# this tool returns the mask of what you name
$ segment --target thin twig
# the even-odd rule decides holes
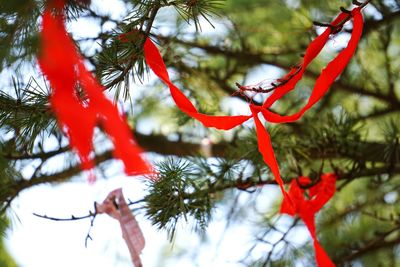
[[[95,208],[95,211],[89,211],[89,214],[81,216],[70,215],[72,216],[68,218],[66,218],[52,217],[52,216],[37,214],[39,213],[33,213],[34,216],[44,219],[55,221],[74,221],[81,220],[85,219],[92,218],[91,225],[93,224],[93,221],[96,215],[98,215],[98,214]],[[126,204],[129,206],[135,205],[138,204],[145,201],[143,200],[145,199],[139,199],[141,200],[133,201],[128,200],[130,201]]]

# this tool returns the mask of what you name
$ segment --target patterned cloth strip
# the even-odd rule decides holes
[[[131,259],[135,267],[143,267],[139,256],[145,245],[145,240],[141,230],[134,216],[126,202],[123,195],[121,188],[111,191],[101,205],[96,202],[96,214],[106,213],[110,216],[119,221],[121,228],[123,237],[126,243],[131,256]]]

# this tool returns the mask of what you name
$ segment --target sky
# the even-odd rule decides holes
[[[126,197],[133,201],[140,199],[144,196],[144,180],[133,177],[127,177],[122,174],[122,167],[120,163],[111,163],[108,171],[115,174],[106,180],[100,179],[93,185],[87,183],[85,176],[75,178],[70,182],[57,185],[42,185],[23,191],[13,203],[11,211],[12,227],[8,232],[6,243],[8,248],[20,267],[89,267],[93,266],[100,267],[114,266],[119,267],[131,266],[129,254],[121,234],[119,223],[106,215],[98,216],[90,233],[93,239],[85,249],[85,238],[88,232],[90,224],[89,220],[65,222],[57,222],[35,217],[32,213],[45,214],[49,216],[65,218],[65,217],[85,215],[93,206],[94,201],[102,202],[109,192],[114,189],[122,187]],[[200,237],[193,233],[189,225],[181,224],[178,229],[178,234],[172,245],[168,243],[166,232],[156,230],[141,212],[136,215],[146,240],[146,245],[141,257],[144,267],[168,266],[181,267],[201,266],[214,267],[230,267],[243,266],[237,262],[245,256],[254,236],[253,228],[256,222],[248,219],[233,225],[225,232],[226,223],[225,218],[227,210],[218,207],[214,212],[214,218],[207,230],[208,234],[208,239],[204,245],[200,246]],[[104,10],[115,19],[121,18],[125,14],[124,5],[120,0],[93,0],[94,9]],[[75,38],[93,36],[98,30],[94,24],[87,20],[81,20],[68,26],[69,31],[73,33]],[[280,72],[270,69],[266,65],[251,71],[247,83],[252,84],[264,78],[266,72],[276,78]],[[265,186],[260,190],[269,190],[267,196],[261,200],[263,209],[272,204],[270,202],[280,195],[277,186]],[[193,252],[186,254],[178,260],[166,260],[170,254],[179,254],[185,251]],[[306,242],[307,237],[303,232],[296,236],[298,243]],[[248,198],[245,193],[240,196],[239,202],[245,204]],[[238,113],[244,114],[248,113],[247,105],[244,104]],[[255,257],[260,256],[266,251],[262,250],[254,250]],[[228,104],[238,106],[243,102],[235,101]],[[205,23],[203,29],[203,34],[210,30]],[[164,259],[162,266],[157,264]],[[162,26],[157,29],[163,31]]]

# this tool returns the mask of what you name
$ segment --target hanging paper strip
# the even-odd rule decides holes
[[[59,124],[70,140],[70,144],[77,152],[81,161],[83,169],[90,169],[94,167],[92,141],[95,125],[100,124],[114,144],[114,155],[123,161],[126,174],[131,175],[143,174],[152,172],[150,165],[140,156],[141,150],[135,142],[129,127],[124,117],[120,115],[117,108],[103,93],[104,89],[86,68],[82,57],[78,52],[72,40],[65,29],[63,11],[65,0],[49,1],[42,18],[41,49],[38,59],[41,70],[50,82],[52,90],[50,102]],[[78,87],[82,89],[82,94],[78,94]]]
[[[110,216],[119,221],[124,239],[126,243],[131,256],[131,259],[135,267],[143,267],[140,258],[140,254],[143,249],[145,245],[145,240],[141,230],[134,216],[130,210],[124,198],[121,187],[119,188],[109,193],[109,194],[103,202],[102,204],[96,203],[96,214],[106,213]]]
[[[363,27],[363,19],[361,13],[361,7],[357,7],[352,10],[350,15],[353,20],[353,29],[350,40],[347,45],[327,66],[321,73],[317,80],[307,104],[299,111],[293,115],[283,116],[272,112],[268,110],[270,106],[290,91],[294,89],[296,84],[300,81],[307,67],[321,51],[328,41],[331,34],[337,33],[339,28],[349,19],[349,14],[342,12],[323,33],[310,43],[306,51],[302,64],[291,70],[286,76],[281,79],[286,81],[277,86],[273,92],[261,106],[250,104],[251,115],[235,116],[213,116],[200,113],[197,110],[187,97],[171,82],[164,62],[159,51],[153,42],[148,38],[145,43],[144,48],[145,58],[148,65],[159,78],[169,86],[170,92],[177,106],[185,113],[201,122],[207,127],[213,127],[219,129],[227,130],[242,124],[253,116],[255,123],[258,142],[258,148],[265,162],[269,167],[281,189],[284,197],[284,213],[289,210],[299,213],[300,217],[304,220],[311,235],[313,237],[317,263],[319,267],[334,266],[331,261],[317,241],[315,231],[314,215],[326,202],[316,201],[307,202],[311,209],[316,211],[306,215],[298,212],[295,195],[286,192],[281,178],[278,164],[273,149],[269,134],[258,118],[258,113],[262,113],[266,121],[276,123],[292,122],[297,120],[309,109],[324,96],[332,84],[342,72],[355,52],[356,48],[361,36]],[[328,179],[328,183],[330,182],[334,185],[334,180]]]

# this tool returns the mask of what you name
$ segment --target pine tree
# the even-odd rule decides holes
[[[234,83],[245,84],[256,77],[266,77],[264,83],[272,83],[271,71],[277,79],[298,62],[307,45],[318,35],[320,27],[314,27],[313,21],[330,22],[339,11],[338,7],[351,5],[348,1],[230,0],[123,0],[127,10],[125,19],[116,20],[100,10],[94,10],[88,1],[69,0],[66,7],[67,21],[88,17],[100,25],[102,30],[94,37],[74,40],[78,47],[100,44],[96,50],[81,50],[97,77],[117,103],[124,103],[128,120],[137,142],[144,150],[162,155],[164,159],[154,163],[159,177],[157,181],[149,180],[145,198],[139,204],[155,227],[167,231],[172,238],[179,221],[193,220],[199,233],[204,233],[217,205],[230,206],[233,215],[226,220],[245,220],[250,213],[247,208],[270,193],[262,185],[277,185],[258,150],[254,126],[245,126],[226,132],[206,128],[179,111],[169,98],[166,86],[160,82],[149,82],[150,71],[145,62],[143,53],[144,37],[149,36],[158,43],[166,63],[175,81],[202,112],[209,114],[238,114],[249,101],[261,103],[266,95],[257,92],[239,93]],[[399,197],[400,159],[400,66],[399,35],[400,1],[373,1],[364,10],[364,31],[355,56],[325,97],[298,122],[268,126],[284,181],[287,185],[296,177],[307,174],[316,184],[322,173],[334,172],[338,175],[337,192],[317,218],[318,235],[322,245],[338,266],[395,266],[400,264],[398,249],[400,241],[400,211],[396,204]],[[82,173],[77,155],[69,148],[67,139],[58,126],[48,101],[51,90],[36,67],[40,44],[39,36],[40,18],[47,1],[39,0],[19,0],[0,2],[0,63],[4,79],[0,93],[0,212],[2,225],[12,201],[24,190],[40,184],[67,182]],[[302,222],[294,217],[291,224],[282,231],[278,204],[282,199],[275,199],[277,204],[269,210],[257,213],[258,231],[254,237],[254,243],[243,263],[248,266],[293,266],[297,263],[307,266],[313,266],[311,242],[299,246],[293,244],[286,236]],[[305,77],[296,90],[283,98],[272,110],[282,114],[291,114],[303,106],[320,71],[342,47],[339,38],[347,38],[353,27],[348,23],[305,73]],[[112,150],[105,144],[100,130],[96,135],[96,164],[99,169],[112,159]],[[151,134],[144,134],[136,127],[147,120],[154,123]],[[64,157],[66,164],[52,170],[47,165],[55,157]],[[252,202],[240,206],[234,201],[240,194],[250,194]],[[265,244],[269,247],[261,257],[253,257],[252,251]],[[22,169],[31,164],[35,169],[29,177],[22,176]],[[46,142],[57,140],[58,145],[49,150]],[[274,243],[269,242],[270,237],[277,234],[283,237]],[[222,105],[227,98],[236,103],[227,107]],[[33,70],[33,76],[27,78],[25,70]],[[138,91],[139,84],[145,84],[146,90]]]

